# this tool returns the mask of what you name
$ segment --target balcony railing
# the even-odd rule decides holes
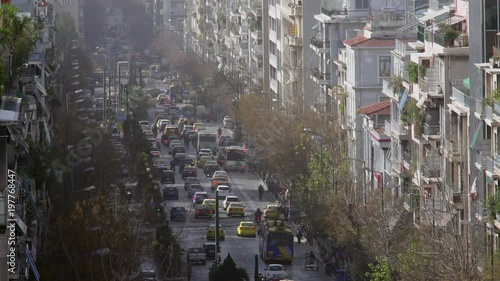
[[[328,9],[324,7],[321,7],[321,13],[328,16],[339,15],[347,15],[347,10],[342,10]]]
[[[387,136],[391,136],[391,122],[387,120],[386,119],[384,125],[385,133]]]
[[[316,68],[311,71],[311,75],[315,78],[319,80],[325,81],[326,80],[330,81],[330,73],[324,73],[320,72],[320,70]]]
[[[430,163],[425,163],[421,165],[421,172],[424,178],[439,178],[441,173],[441,168],[439,164],[437,163],[428,164]]]
[[[486,163],[487,171],[493,175],[495,174],[494,168],[495,166],[494,162],[493,157],[485,157],[486,161]]]
[[[411,163],[412,159],[412,156],[410,152],[408,151],[403,151],[403,160],[407,162],[407,163]]]
[[[312,45],[319,49],[329,49],[330,47],[330,41],[319,38],[314,37],[312,38],[311,39],[311,45]]]
[[[452,97],[454,100],[455,101],[460,104],[467,108],[470,108],[472,104],[472,103],[469,96],[466,94],[464,90],[466,90],[465,87],[460,88],[460,86],[453,86],[452,89]]]
[[[392,122],[391,123],[391,128],[396,134],[401,136],[402,135],[407,135],[408,133],[407,129],[401,124],[395,121],[394,121]]]
[[[440,125],[433,125],[425,123],[423,128],[424,130],[424,134],[429,136],[432,135],[440,135]]]

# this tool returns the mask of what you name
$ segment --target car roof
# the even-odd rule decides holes
[[[225,185],[219,185],[217,188],[217,190],[221,189],[225,189],[229,190],[230,189],[229,186]]]
[[[206,195],[204,194],[208,195],[208,193],[203,191],[199,192],[195,192],[194,196],[199,195]]]
[[[240,199],[236,196],[226,196],[226,200],[231,199]]]

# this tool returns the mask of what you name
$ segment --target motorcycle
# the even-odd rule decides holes
[[[260,214],[255,214],[254,217],[256,223],[259,224],[261,223],[262,217]]]
[[[132,198],[132,191],[131,190],[127,190],[126,193],[126,194],[128,198],[128,199],[129,204]]]

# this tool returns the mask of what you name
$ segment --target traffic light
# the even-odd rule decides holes
[[[126,92],[128,92],[128,84],[124,84],[126,85],[123,85],[123,90]]]
[[[163,213],[163,207],[162,206],[158,206],[157,208],[156,206],[156,212],[159,213]]]

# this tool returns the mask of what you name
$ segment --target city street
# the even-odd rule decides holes
[[[237,195],[246,207],[246,218],[228,218],[222,207],[222,201],[220,201],[220,222],[226,231],[226,240],[220,242],[222,261],[230,253],[237,265],[246,269],[253,281],[254,269],[254,257],[258,252],[258,236],[255,238],[237,237],[236,228],[240,221],[245,220],[253,221],[253,214],[257,208],[263,209],[273,200],[269,193],[265,193],[263,201],[259,201],[257,188],[261,182],[255,174],[251,173],[231,172],[232,194]],[[188,210],[188,216],[185,222],[176,221],[169,223],[180,242],[184,250],[193,247],[201,247],[206,240],[206,230],[209,225],[215,222],[215,219],[195,219],[191,201],[183,187],[184,183],[177,169],[176,174],[176,184],[179,188],[179,200],[168,200],[164,201],[166,216],[169,217],[168,211],[174,206],[182,206]],[[295,245],[295,261],[290,265],[284,265],[295,281],[306,280],[333,280],[325,272],[323,268],[316,272],[304,270],[304,256],[312,249],[305,243]],[[208,281],[208,272],[213,262],[208,261],[206,265],[193,265],[193,281]],[[210,179],[204,176],[200,169],[197,175],[206,191],[210,193],[214,199],[215,193],[210,191]],[[163,145],[162,154],[168,164],[171,158],[168,154],[168,149]],[[206,124],[207,130],[216,132],[220,124]],[[196,158],[195,148],[191,147],[186,151],[189,157]],[[154,121],[154,114],[156,109],[152,108],[148,110],[150,122]],[[259,256],[259,269],[262,273],[266,266],[263,260]],[[152,269],[149,262],[143,266],[145,270]],[[224,130],[223,134],[230,134],[229,130]],[[185,255],[182,260],[185,264]]]

